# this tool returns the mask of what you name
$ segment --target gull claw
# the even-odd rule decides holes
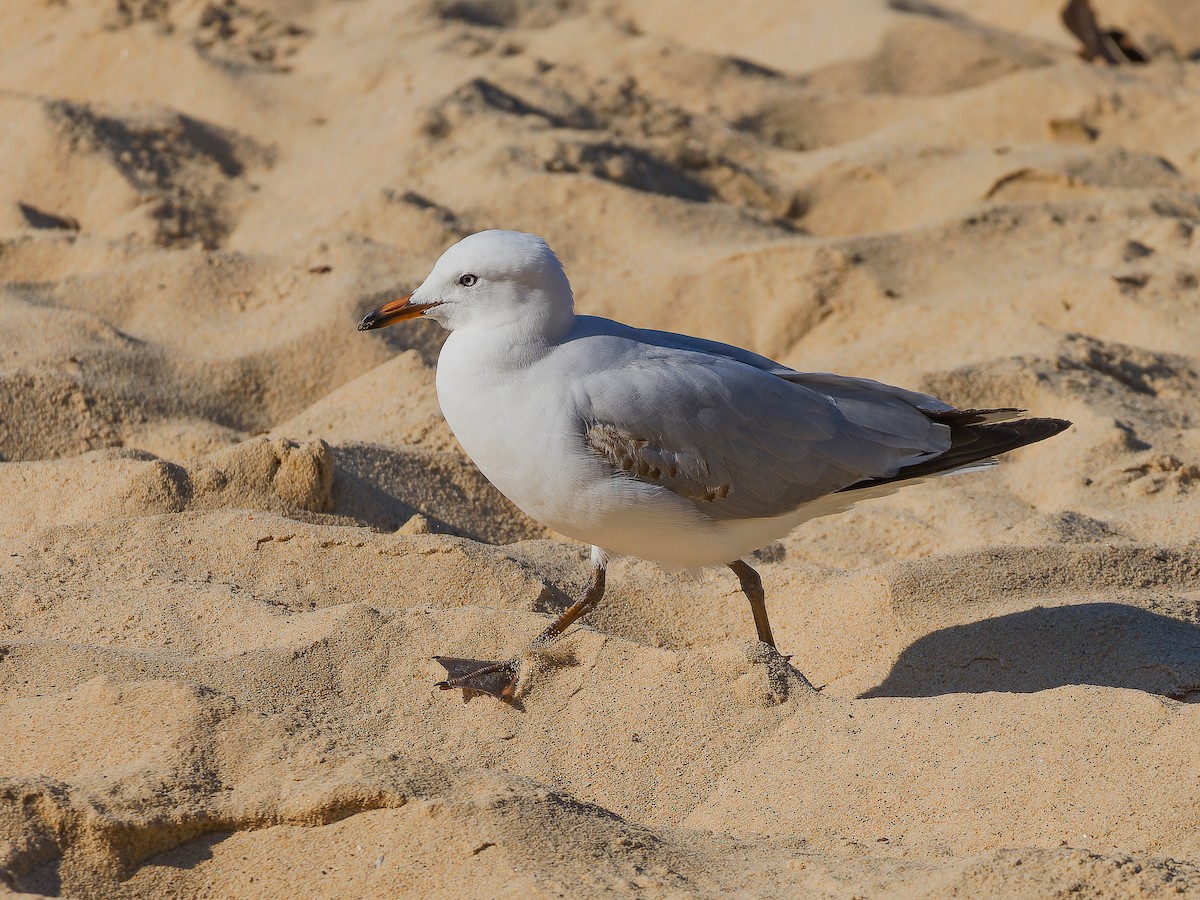
[[[488,695],[504,701],[512,702],[515,694],[519,669],[519,660],[515,659],[499,662],[462,658],[435,656],[435,660],[446,669],[448,677],[434,686],[442,690],[461,689],[466,699],[479,694]]]

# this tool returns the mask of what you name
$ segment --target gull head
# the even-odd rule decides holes
[[[488,230],[467,236],[445,251],[421,285],[410,294],[386,303],[369,313],[359,325],[359,331],[380,328],[402,320],[423,316],[434,320],[449,330],[514,328],[534,336],[556,337],[568,330],[574,318],[572,291],[561,264],[544,239],[538,236],[514,231]]]

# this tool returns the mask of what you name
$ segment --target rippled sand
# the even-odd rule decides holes
[[[38,2],[6,10],[0,55],[0,888],[80,897],[469,895],[822,896],[1153,896],[1200,890],[1200,635],[1200,62],[1200,14],[1169,0],[1095,0],[1098,11],[1156,55],[1150,66],[1105,68],[1080,61],[1052,3],[770,1],[754,5],[676,2],[137,0]],[[356,320],[382,299],[411,288],[457,236],[492,226],[544,233],[569,268],[580,310],[739,343],[801,368],[867,376],[937,393],[963,406],[1020,405],[1076,426],[984,473],[931,482],[804,527],[760,556],[778,642],[821,693],[794,682],[782,702],[756,655],[750,613],[728,572],[687,580],[630,559],[612,566],[609,597],[554,661],[534,670],[520,708],[433,691],[437,654],[481,656],[514,652],[586,583],[586,548],[556,538],[506,504],[463,455],[438,413],[432,378],[441,332],[430,322],[359,335]]]

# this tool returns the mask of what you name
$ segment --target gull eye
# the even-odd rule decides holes
[[[475,285],[478,280],[477,276],[473,274],[463,274],[458,280],[461,285],[468,287]]]

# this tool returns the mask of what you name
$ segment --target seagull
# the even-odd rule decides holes
[[[542,237],[515,231],[489,230],[467,236],[446,250],[416,291],[371,310],[358,326],[361,332],[424,316],[450,331],[437,362],[436,389],[442,413],[464,450],[493,485],[527,515],[563,535],[592,546],[590,580],[586,592],[530,643],[530,651],[542,651],[602,600],[608,559],[622,554],[655,561],[669,570],[731,568],[748,600],[758,638],[767,653],[777,654],[760,576],[744,558],[810,519],[842,511],[863,499],[889,494],[904,484],[993,463],[996,455],[1051,437],[1072,424],[1057,418],[1020,418],[1016,408],[960,409],[927,395],[862,378],[798,371],[739,347],[674,333],[634,328],[608,319],[575,314],[572,289],[560,261]],[[521,658],[497,661],[435,656],[448,675],[437,687],[514,701],[521,672]]]

